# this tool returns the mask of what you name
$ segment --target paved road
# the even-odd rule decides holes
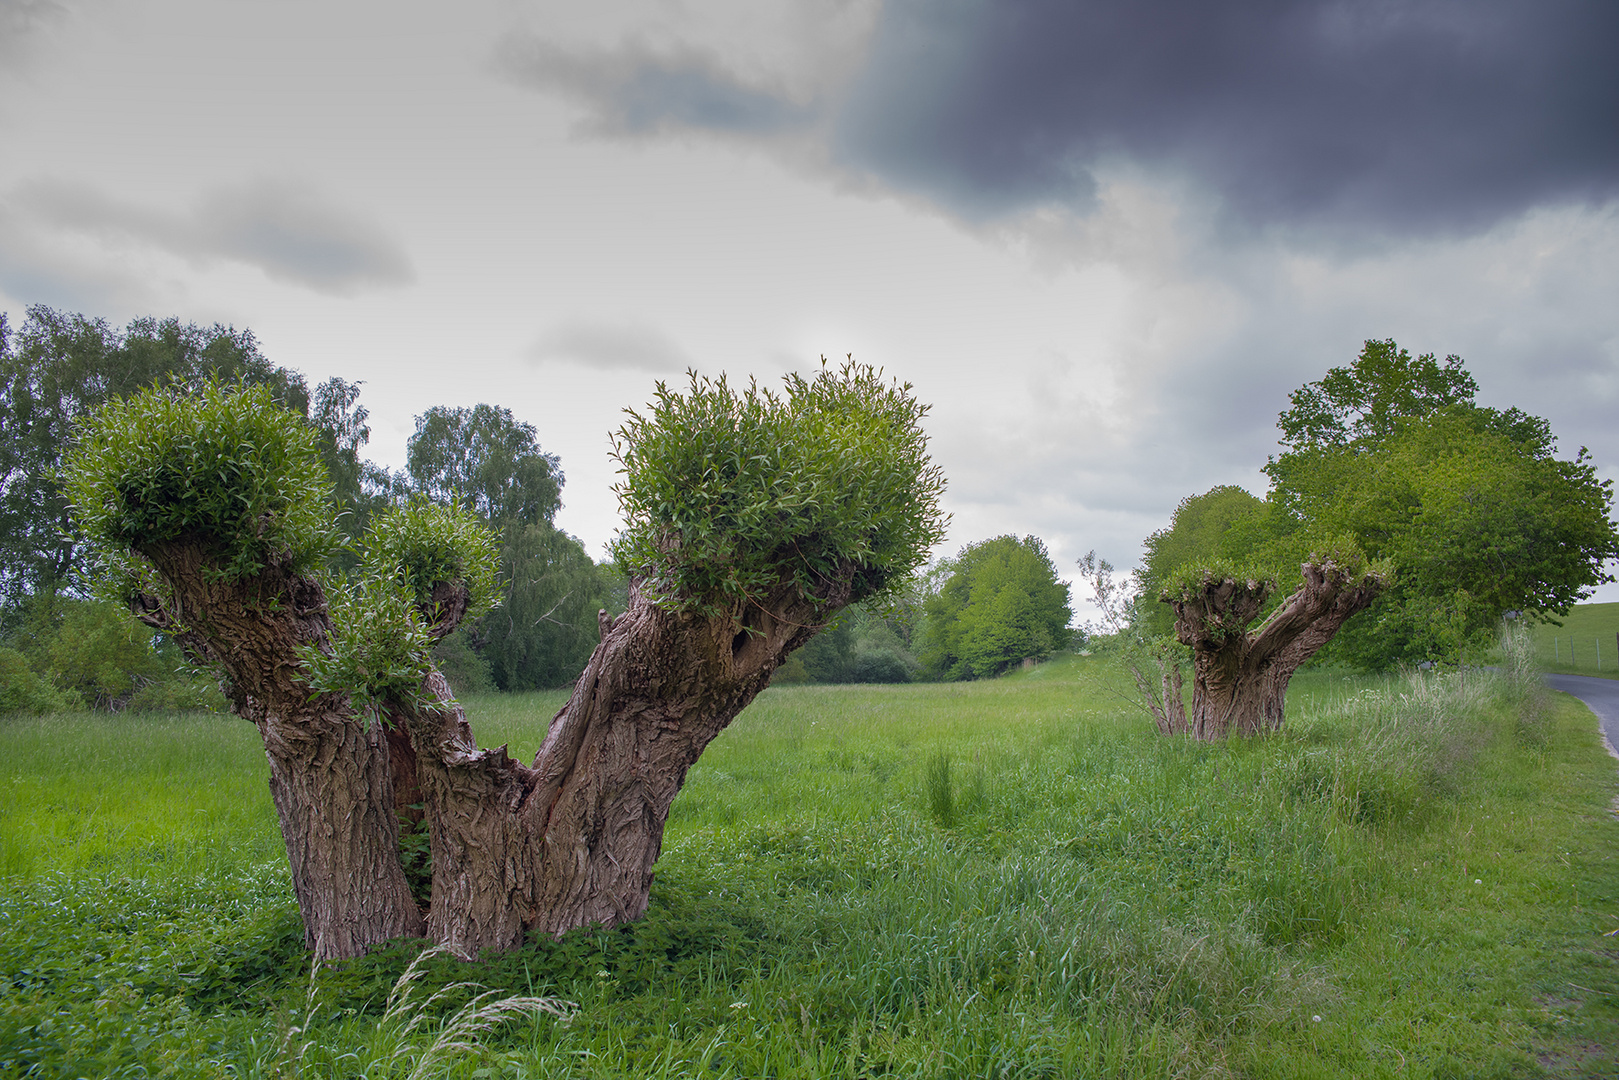
[[[1610,750],[1619,756],[1619,681],[1574,675],[1549,674],[1544,677],[1547,685],[1554,689],[1568,693],[1582,700],[1598,718],[1600,727],[1606,737]]]

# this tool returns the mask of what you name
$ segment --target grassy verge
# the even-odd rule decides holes
[[[7,869],[0,918],[0,1075],[427,1076],[1606,1076],[1619,1066],[1619,901],[1619,825],[1608,810],[1616,775],[1582,706],[1481,676],[1408,685],[1313,672],[1296,680],[1283,737],[1210,747],[1160,739],[1116,697],[1123,684],[1101,661],[1070,658],[990,683],[889,687],[799,687],[768,690],[707,752],[675,804],[648,918],[618,931],[586,931],[473,966],[426,961],[411,1009],[384,1014],[387,995],[418,950],[406,944],[308,978],[250,727],[216,719],[23,721],[0,726],[0,819]],[[504,993],[569,1000],[569,1017],[517,1015],[460,1058],[427,1051],[475,990],[444,988],[466,977]],[[473,701],[480,737],[531,755],[560,697]]]

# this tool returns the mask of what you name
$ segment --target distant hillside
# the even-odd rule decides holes
[[[1619,603],[1578,604],[1559,626],[1543,623],[1532,628],[1538,659],[1547,671],[1619,678]]]

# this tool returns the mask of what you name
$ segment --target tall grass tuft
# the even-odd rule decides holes
[[[1299,725],[1296,736],[1305,744],[1279,764],[1287,786],[1294,797],[1325,802],[1343,821],[1367,825],[1412,824],[1439,797],[1456,793],[1489,738],[1489,727],[1481,718],[1489,714],[1500,693],[1499,680],[1488,673],[1413,672],[1380,688],[1366,688],[1334,708],[1322,710]]]
[[[1550,737],[1550,696],[1544,680],[1533,634],[1528,627],[1519,621],[1508,623],[1503,632],[1501,644],[1502,661],[1499,670],[1509,698],[1516,706],[1517,716],[1516,735],[1521,745],[1538,750],[1546,746]]]
[[[472,982],[453,982],[424,997],[417,992],[428,961],[451,953],[444,947],[432,947],[419,952],[392,986],[383,1014],[368,1024],[343,1021],[338,1013],[335,1029],[342,1034],[334,1040],[332,1026],[320,1025],[318,1037],[314,1033],[323,1010],[316,969],[312,970],[301,1023],[288,1026],[272,1055],[258,1062],[257,1074],[264,1077],[299,1077],[328,1068],[343,1075],[419,1080],[444,1075],[452,1062],[484,1053],[483,1036],[514,1020],[548,1014],[569,1022],[577,1012],[577,1004],[551,997],[512,995],[503,997]],[[474,994],[446,1018],[443,1012],[468,993]],[[337,1055],[329,1048],[335,1044],[350,1047]]]
[[[930,754],[925,764],[923,779],[923,791],[929,815],[940,827],[951,828],[957,823],[957,809],[952,780],[952,760],[949,751],[939,750]]]

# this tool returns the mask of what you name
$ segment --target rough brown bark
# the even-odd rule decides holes
[[[1188,720],[1184,705],[1182,670],[1178,663],[1171,663],[1163,674],[1163,707],[1158,719],[1161,734],[1185,734],[1188,729]]]
[[[240,581],[222,581],[207,572],[211,562],[204,544],[180,539],[142,548],[172,592],[160,603],[149,597],[136,600],[137,615],[152,624],[182,628],[188,649],[217,663],[226,672],[233,709],[258,726],[270,765],[270,787],[278,813],[308,946],[320,960],[354,956],[388,939],[421,934],[424,921],[410,893],[399,859],[399,831],[386,737],[380,725],[357,712],[345,694],[312,694],[300,675],[297,647],[328,642],[331,631],[324,594],[316,582],[273,561],[259,575]]]
[[[205,576],[206,553],[196,544],[173,543],[143,551],[173,589],[165,603],[137,602],[137,615],[185,636],[188,649],[221,665],[235,709],[258,725],[271,766],[271,782],[309,945],[320,959],[353,956],[388,938],[420,934],[425,928],[399,862],[399,810],[419,801],[426,808],[433,864],[432,900],[424,925],[429,936],[462,957],[517,947],[531,931],[556,936],[584,925],[625,923],[645,913],[670,806],[702,750],[767,684],[777,665],[850,600],[853,573],[827,584],[821,596],[805,596],[792,584],[713,617],[667,611],[632,586],[628,611],[616,620],[601,615],[602,639],[530,766],[511,760],[504,748],[481,750],[441,674],[432,671],[423,682],[422,701],[389,703],[384,725],[367,722],[345,694],[311,694],[301,675],[298,646],[326,643],[331,630],[320,585],[273,565],[248,583],[224,583]],[[465,612],[465,596],[442,586],[420,612],[435,634],[449,633]]]
[[[632,921],[645,913],[670,806],[702,750],[764,688],[777,665],[849,597],[849,582],[837,582],[830,596],[806,599],[788,587],[733,614],[709,618],[663,610],[632,586],[628,611],[615,620],[602,616],[602,639],[530,767],[509,759],[504,748],[480,751],[441,677],[430,675],[424,688],[438,707],[395,709],[395,720],[410,733],[430,821],[434,880],[428,931],[434,940],[468,959],[482,949],[513,949],[529,931],[556,937],[576,927]]]
[[[421,806],[424,798],[417,775],[416,754],[408,734],[400,727],[390,724],[384,729],[393,790],[396,817],[403,823],[414,825],[424,820],[425,815]]]
[[[1232,733],[1250,734],[1279,729],[1283,723],[1286,688],[1295,671],[1334,636],[1346,620],[1369,605],[1388,584],[1378,573],[1352,571],[1331,562],[1303,564],[1303,583],[1252,633],[1246,629],[1260,611],[1270,591],[1266,582],[1212,577],[1170,602],[1176,613],[1176,636],[1193,651],[1193,699],[1183,730],[1201,740],[1221,739]]]

